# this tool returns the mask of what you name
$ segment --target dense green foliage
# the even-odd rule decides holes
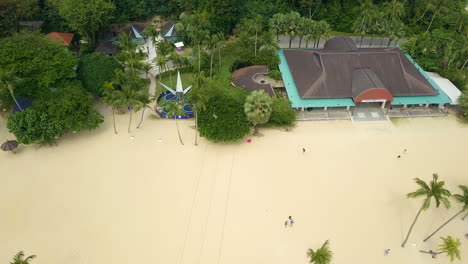
[[[46,96],[55,85],[63,80],[75,77],[74,67],[77,65],[77,61],[73,53],[65,47],[50,41],[49,39],[38,33],[24,31],[7,38],[0,39],[0,67],[15,70],[17,76],[24,80],[16,89],[15,94],[19,97],[33,97]]]
[[[254,91],[246,98],[246,102],[244,104],[244,111],[246,115],[248,121],[253,125],[255,130],[254,135],[257,131],[258,126],[267,123],[270,117],[272,110],[272,98],[266,92],[262,90],[257,90],[259,91]]]
[[[47,99],[42,98],[34,101],[31,107],[21,112],[12,115],[8,120],[7,126],[10,132],[15,135],[19,143],[24,144],[40,143],[41,144],[49,144],[53,143],[55,138],[61,136],[70,131],[80,131],[86,129],[90,130],[96,128],[103,122],[103,117],[92,107],[92,96],[82,88],[80,81],[62,83],[59,89],[51,94],[51,97]]]
[[[14,257],[12,262],[10,263],[13,264],[29,264],[31,260],[32,260],[37,256],[35,255],[31,255],[25,258],[23,257],[25,256],[23,251],[19,251]]]
[[[272,126],[290,126],[294,124],[296,120],[296,112],[291,107],[291,102],[288,100],[284,98],[276,98],[278,99],[273,99],[272,106],[272,110],[271,115],[267,124],[265,125]]]
[[[91,53],[93,54],[88,54],[81,57],[80,60],[77,71],[77,78],[82,81],[84,88],[93,94],[98,95],[102,95],[102,87],[104,83],[112,80],[113,75],[114,71],[120,68],[120,66],[113,57],[106,56],[100,53]]]
[[[215,96],[210,98],[206,105],[206,109],[200,112],[198,119],[198,124],[200,135],[211,141],[218,142],[235,142],[241,139],[249,133],[250,129],[241,103],[240,103],[228,96]]]
[[[316,250],[310,249],[307,251],[307,255],[309,258],[309,263],[318,264],[328,264],[331,262],[333,255],[329,247],[329,240],[326,240],[322,246],[318,249]]]

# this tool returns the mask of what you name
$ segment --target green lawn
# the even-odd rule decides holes
[[[175,70],[171,71],[162,73],[161,78],[161,83],[162,83],[166,85],[175,90],[176,88],[177,75],[177,71]],[[181,77],[183,88],[185,88],[193,84],[193,80],[192,73],[181,73]],[[157,82],[156,92],[156,96],[159,96],[159,94],[167,90],[163,87],[158,83]],[[159,82],[159,77],[157,77],[155,81]],[[171,81],[171,76],[169,75],[172,75],[172,84]]]

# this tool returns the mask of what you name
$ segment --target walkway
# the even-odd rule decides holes
[[[382,110],[381,108],[375,107],[356,107],[354,111],[354,113],[352,117],[352,120],[357,122],[368,121],[386,121],[390,120],[388,118]]]
[[[297,120],[300,121],[311,121],[332,120],[351,120],[351,118],[348,111],[344,109],[332,109],[328,110],[323,110],[301,111],[297,111]]]

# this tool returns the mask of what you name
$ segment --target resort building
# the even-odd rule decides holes
[[[346,36],[337,36],[327,41],[322,49],[284,49],[279,51],[280,63],[280,69],[288,96],[293,108],[310,111],[315,109],[346,108],[352,116],[356,107],[374,107],[387,108],[386,113],[393,108],[424,107],[440,108],[453,102],[446,94],[412,59],[409,55],[405,54],[398,48],[357,48],[352,39]]]
[[[55,41],[61,43],[66,46],[70,46],[72,43],[74,36],[74,34],[72,33],[53,32],[46,34],[46,36],[53,41]]]
[[[268,70],[267,66],[259,65],[253,65],[255,66],[250,66],[243,68],[237,70],[232,73],[232,78],[233,80],[232,85],[237,87],[241,87],[250,92],[258,90],[263,90],[271,96],[275,97],[275,93],[273,87],[267,79]]]

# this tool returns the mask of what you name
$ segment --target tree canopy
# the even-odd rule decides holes
[[[82,81],[84,88],[90,92],[97,95],[102,95],[102,87],[104,83],[112,80],[114,71],[121,68],[118,62],[112,57],[106,56],[100,53],[94,53],[90,54],[87,54],[81,57],[77,71],[77,75],[78,79]]]
[[[77,64],[77,59],[71,51],[62,45],[53,42],[40,33],[27,31],[22,31],[10,37],[0,39],[0,67],[8,69],[14,69],[18,77],[24,80],[15,90],[15,94],[19,97],[30,97],[35,98],[41,96],[47,95],[54,86],[61,81],[75,77],[74,69]]]

